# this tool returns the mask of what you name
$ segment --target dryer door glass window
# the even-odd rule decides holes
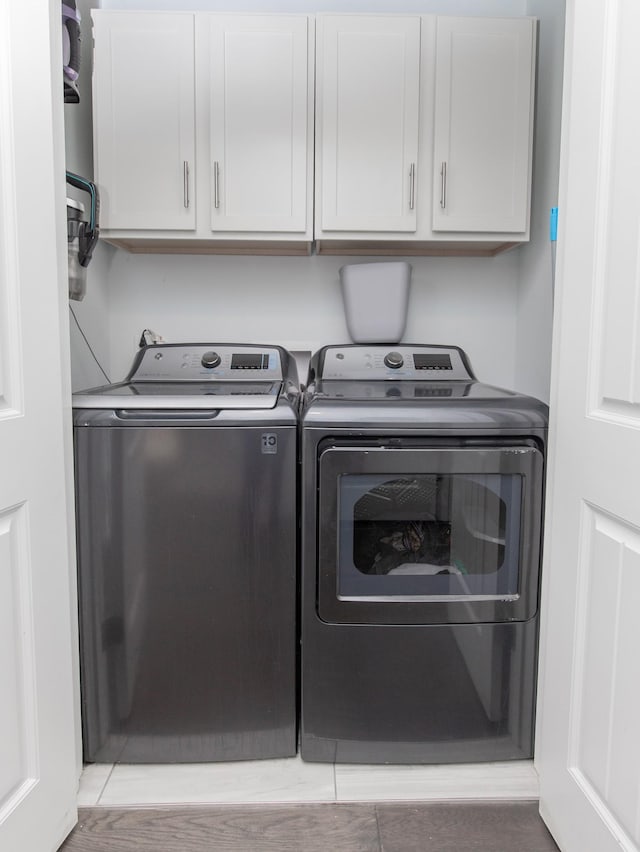
[[[363,623],[436,623],[525,620],[536,614],[542,483],[542,457],[535,445],[494,446],[479,443],[475,446],[411,446],[407,448],[333,446],[320,453],[320,473],[318,612],[327,621]]]
[[[338,595],[352,597],[379,595],[423,596],[445,600],[451,596],[511,597],[518,594],[520,520],[522,505],[522,476],[515,474],[440,474],[383,476],[346,474],[339,477],[338,574]]]

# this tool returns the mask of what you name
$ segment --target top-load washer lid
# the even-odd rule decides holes
[[[274,409],[285,381],[294,382],[287,353],[282,348],[254,345],[216,344],[161,344],[143,347],[137,355],[131,370],[125,381],[74,393],[74,408],[129,409]]]

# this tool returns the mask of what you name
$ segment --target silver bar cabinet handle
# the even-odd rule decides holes
[[[188,209],[190,204],[189,193],[189,166],[188,161],[183,161],[183,202],[185,209]]]
[[[219,162],[215,160],[214,165],[214,205],[215,209],[219,209],[220,205],[219,182]]]
[[[409,204],[410,210],[413,210],[415,206],[415,163],[412,163],[410,167],[410,176],[409,199]]]
[[[441,193],[440,206],[444,209],[446,206],[446,192],[447,170],[447,164],[444,160],[441,165]]]

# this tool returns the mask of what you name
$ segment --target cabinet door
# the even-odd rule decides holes
[[[177,13],[94,12],[94,113],[96,178],[101,195],[101,226],[106,229],[155,229],[190,230],[195,228],[194,185],[194,15]]]
[[[212,231],[304,232],[307,226],[308,122],[310,105],[308,91],[308,20],[306,16],[207,16],[208,38],[208,61],[207,86],[210,114],[211,226]]]
[[[420,21],[417,17],[340,15],[320,17],[319,32],[317,96],[319,104],[319,165],[321,173],[321,229],[327,231],[416,231],[415,193],[418,140]]]
[[[524,232],[528,227],[533,101],[534,22],[531,18],[517,19],[438,18],[437,22],[433,202],[433,231]]]

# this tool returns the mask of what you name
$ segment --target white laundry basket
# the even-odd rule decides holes
[[[406,324],[411,267],[406,261],[344,265],[340,270],[340,276],[347,326],[351,338],[354,343],[398,343],[403,336]]]

